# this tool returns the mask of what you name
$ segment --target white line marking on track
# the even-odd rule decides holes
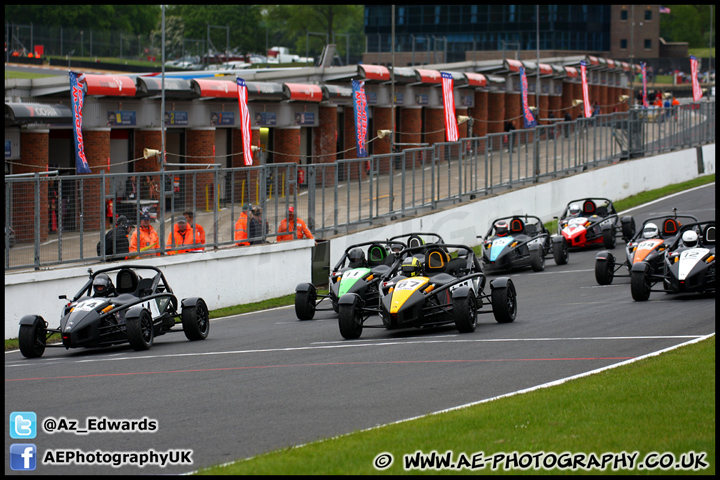
[[[76,360],[72,363],[92,363],[110,361],[133,360],[143,360],[165,358],[196,357],[222,355],[231,355],[261,353],[289,352],[330,349],[388,346],[400,346],[445,343],[466,343],[470,342],[483,343],[548,341],[596,341],[619,340],[668,339],[695,339],[703,336],[697,335],[681,335],[679,336],[644,336],[622,337],[577,337],[555,338],[534,338],[522,339],[518,338],[500,339],[467,339],[463,338],[453,339],[447,339],[436,337],[421,340],[411,339],[380,340],[376,343],[345,341],[340,344],[306,346],[263,349],[239,350],[208,352],[184,353],[165,355],[148,355],[107,358],[108,357]],[[31,365],[29,362],[15,365]],[[12,364],[6,364],[6,367],[15,366]]]

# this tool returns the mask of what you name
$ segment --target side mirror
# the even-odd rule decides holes
[[[62,300],[67,300],[67,296],[65,295],[60,295],[58,298]]]

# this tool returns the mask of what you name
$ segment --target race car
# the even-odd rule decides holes
[[[177,311],[178,301],[162,272],[154,266],[122,265],[93,271],[89,269],[89,279],[74,297],[63,307],[59,328],[49,329],[48,324],[40,315],[26,315],[21,318],[18,339],[21,353],[28,358],[42,357],[46,347],[62,346],[66,349],[84,347],[100,347],[128,343],[136,351],[151,349],[155,337],[171,332],[183,331],[190,341],[206,339],[209,331],[209,313],[206,303],[199,297],[188,298],[181,300],[181,312]],[[54,334],[60,334],[63,343],[47,344],[47,339]],[[60,295],[60,299],[67,301],[67,295]],[[172,328],[181,323],[182,330]],[[113,285],[112,274],[116,280]]]
[[[535,271],[542,271],[545,267],[545,257],[552,254],[557,265],[565,265],[569,259],[569,252],[568,243],[562,235],[551,235],[545,227],[539,217],[530,215],[499,217],[494,220],[484,238],[482,260],[483,270],[488,273],[501,270],[530,267]]]
[[[487,282],[480,262],[468,246],[456,244],[436,244],[425,250],[420,247],[411,247],[401,252],[390,273],[380,286],[380,306],[367,305],[358,294],[349,293],[342,296],[339,301],[338,319],[341,336],[346,339],[355,339],[360,337],[364,327],[395,329],[413,327],[426,327],[453,323],[462,334],[476,330],[478,313],[493,313],[496,321],[502,324],[515,321],[517,311],[516,292],[512,280],[506,277],[499,277],[490,281],[490,294],[483,293]],[[379,325],[366,325],[367,319],[379,314],[383,323]],[[457,249],[457,256],[453,259],[448,252],[452,249]],[[415,257],[415,253],[423,253],[424,262]],[[482,310],[482,306],[490,306],[491,310]]]
[[[365,301],[372,303],[378,301],[378,284],[383,277],[389,273],[390,269],[396,258],[394,254],[410,245],[421,246],[443,240],[439,235],[432,233],[411,233],[393,237],[383,241],[373,241],[350,245],[330,273],[328,285],[328,293],[324,295],[319,295],[315,286],[311,283],[303,283],[296,286],[295,301],[295,310],[298,320],[313,320],[316,311],[338,311],[338,299],[343,295],[350,292],[358,294]],[[331,307],[322,308],[318,306],[326,299],[330,301]],[[433,242],[426,242],[424,238],[427,238]]]
[[[625,216],[620,219],[614,208],[612,201],[606,198],[593,197],[583,199],[573,200],[568,203],[558,221],[558,230],[566,240],[570,248],[602,245],[608,249],[614,249],[616,245],[616,238],[619,232],[626,243],[635,233],[635,224],[632,216]]]
[[[662,265],[655,270],[650,263],[642,261],[633,264],[631,271],[631,296],[636,301],[648,301],[651,292],[663,292],[673,294],[715,292],[716,288],[715,267],[715,221],[706,221],[685,224],[681,228],[673,242],[669,244],[664,254]],[[659,284],[662,288],[652,288]]]
[[[597,283],[601,285],[608,285],[612,283],[614,277],[630,277],[630,273],[633,263],[644,261],[650,264],[653,270],[657,270],[661,265],[664,253],[668,245],[672,243],[678,235],[679,229],[682,224],[680,220],[698,222],[697,218],[691,215],[678,215],[675,208],[672,214],[655,216],[647,218],[636,233],[626,245],[626,261],[617,264],[613,254],[605,249],[596,255],[595,276]],[[623,268],[627,269],[627,274],[616,273]]]

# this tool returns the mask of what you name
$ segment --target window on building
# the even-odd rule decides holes
[[[620,42],[620,48],[623,49],[627,49],[627,45],[628,43],[627,39],[621,39]]]
[[[652,20],[652,10],[648,10],[650,9],[646,10],[645,11],[644,16],[645,20]]]
[[[644,42],[644,48],[649,50],[650,49],[652,48],[652,40],[650,39],[645,39]]]
[[[628,11],[624,9],[622,9],[620,14],[621,20],[626,21],[628,20]]]

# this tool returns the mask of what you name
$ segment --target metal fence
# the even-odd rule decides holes
[[[236,224],[248,202],[262,209],[258,234],[250,242],[274,242],[290,205],[318,239],[392,221],[517,186],[531,184],[610,163],[715,142],[715,105],[713,101],[668,108],[640,109],[532,128],[471,138],[367,158],[303,165],[292,163],[223,169],[215,167],[204,169],[188,166],[183,170],[118,174],[58,175],[53,172],[5,176],[5,269],[38,269],[66,263],[86,263],[135,257],[139,255],[164,255],[181,250],[231,248],[236,246]],[[158,237],[158,248],[114,255],[106,253],[106,234],[118,215],[125,215],[133,226],[139,224],[142,213],[148,213]],[[191,212],[196,223],[205,230],[205,245],[176,246],[171,231],[184,212]]]

